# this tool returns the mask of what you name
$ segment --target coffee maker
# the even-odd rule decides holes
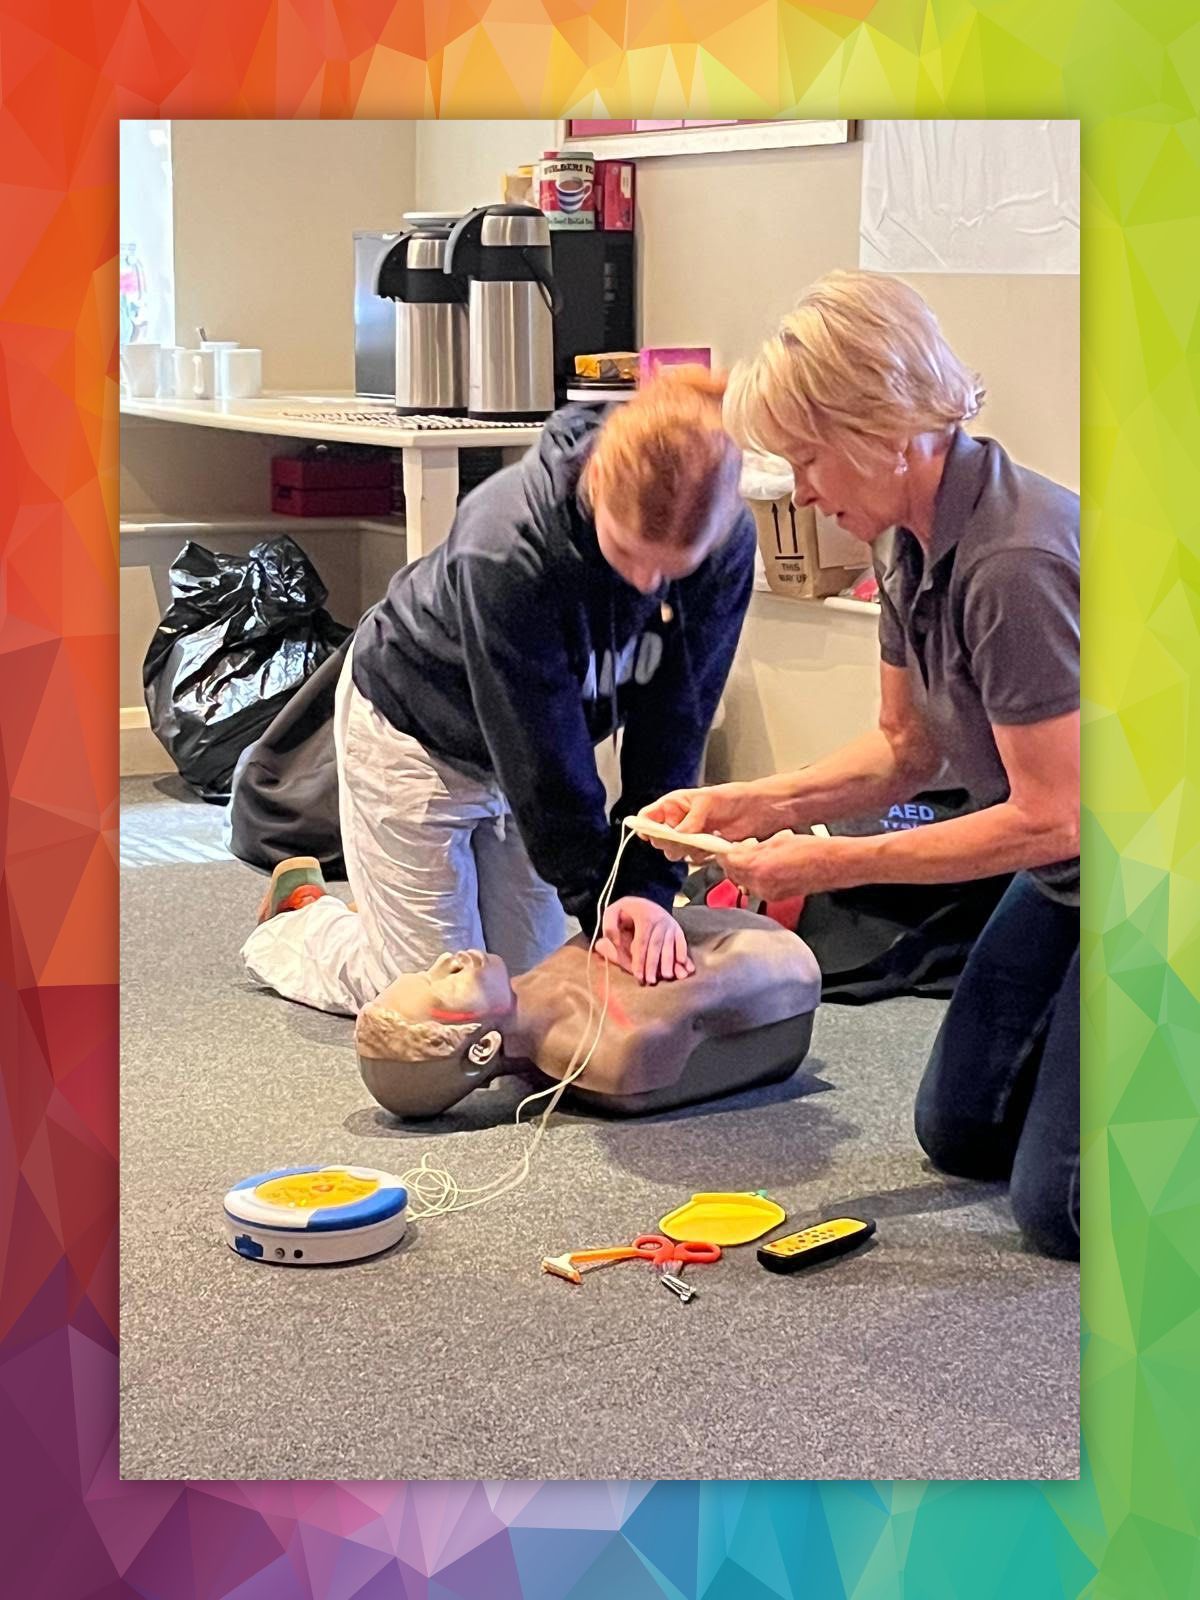
[[[554,314],[558,302],[553,277],[549,227],[543,212],[531,206],[503,204],[476,208],[453,228],[445,249],[444,271],[468,280],[469,359],[467,412],[471,418],[492,421],[541,421],[554,407]]]
[[[574,358],[578,354],[639,350],[636,310],[636,267],[634,232],[555,228],[550,234],[553,275],[560,303],[554,319],[554,371],[556,403],[562,404],[575,380]]]

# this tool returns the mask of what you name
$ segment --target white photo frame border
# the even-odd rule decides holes
[[[759,123],[742,122],[715,126],[657,130],[652,132],[594,136],[571,136],[568,131],[572,120],[601,120],[581,117],[558,121],[556,137],[560,151],[581,150],[594,154],[598,159],[651,159],[670,156],[733,153],[739,151],[839,145],[858,137],[858,123],[848,119],[764,120]]]

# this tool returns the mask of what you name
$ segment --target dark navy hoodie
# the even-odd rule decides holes
[[[469,775],[495,782],[507,800],[535,869],[590,934],[600,891],[612,867],[622,818],[674,788],[695,783],[704,742],[732,661],[752,588],[755,544],[754,522],[745,507],[734,513],[728,533],[693,574],[645,597],[603,560],[591,519],[577,497],[581,473],[603,418],[588,407],[567,407],[550,417],[539,441],[520,462],[490,477],[462,501],[446,543],[396,573],[385,596],[363,619],[354,644],[353,679],[358,689],[393,726],[417,739],[430,753]],[[684,869],[641,840],[628,846],[614,895],[639,894],[669,908]],[[593,747],[623,726],[620,797],[609,820]]]

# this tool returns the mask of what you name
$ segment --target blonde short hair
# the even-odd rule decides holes
[[[460,1054],[484,1029],[483,1022],[449,1023],[435,1020],[415,1021],[402,1013],[371,1002],[358,1015],[355,1030],[355,1044],[359,1054],[370,1059],[417,1062],[448,1058]]]
[[[798,446],[826,443],[841,449],[856,466],[895,449],[894,439],[947,430],[976,416],[986,393],[978,376],[965,367],[944,339],[934,313],[919,294],[898,279],[876,273],[838,271],[817,280],[752,359],[739,363],[730,375],[724,403],[725,423],[733,437],[745,446],[792,459]]]

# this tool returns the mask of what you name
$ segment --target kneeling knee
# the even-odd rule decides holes
[[[918,1101],[913,1119],[916,1137],[922,1149],[937,1169],[950,1174],[961,1175],[965,1154],[962,1140],[953,1129],[949,1128],[936,1113],[925,1107]]]
[[[1072,1174],[1070,1183],[1064,1186],[1046,1182],[1014,1181],[1010,1194],[1014,1217],[1026,1243],[1039,1254],[1066,1260],[1079,1260],[1080,1238],[1078,1208],[1078,1188],[1076,1175]]]
[[[996,1139],[994,1130],[960,1117],[944,1115],[936,1103],[931,1103],[918,1096],[914,1114],[914,1130],[919,1144],[934,1166],[947,1175],[985,1180],[1007,1177],[1011,1164],[1011,1150]]]

